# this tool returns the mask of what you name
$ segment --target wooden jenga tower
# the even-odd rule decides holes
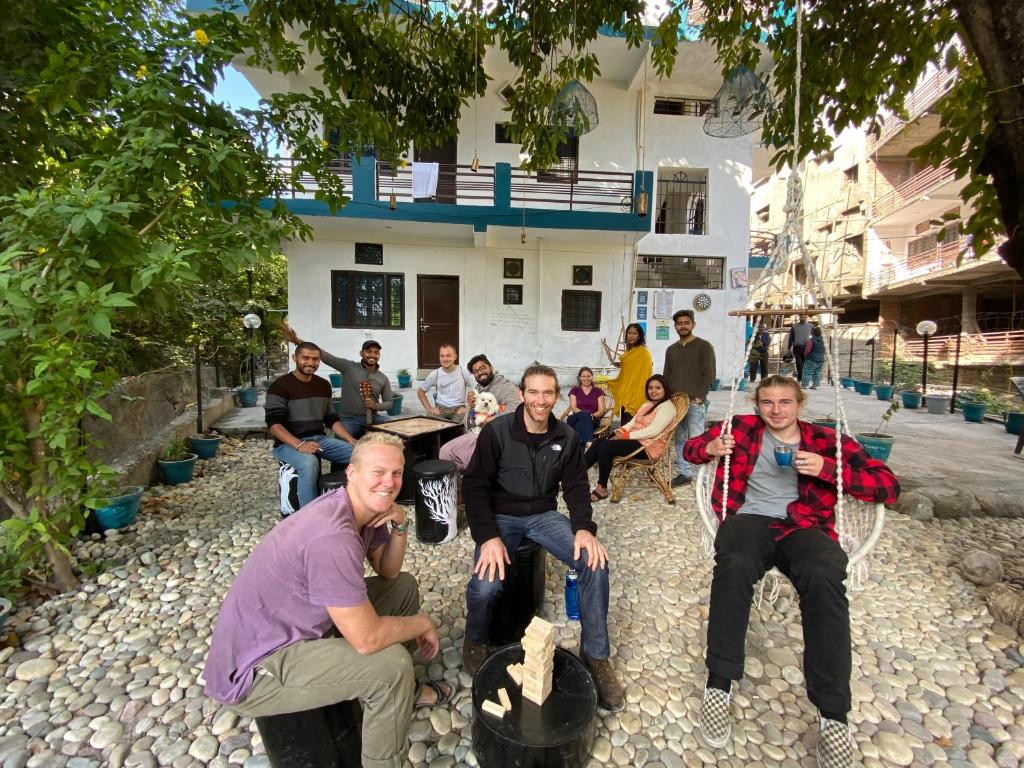
[[[541,706],[551,691],[554,649],[554,626],[538,617],[534,617],[527,629],[522,642],[524,653],[524,661],[522,669],[522,696]]]

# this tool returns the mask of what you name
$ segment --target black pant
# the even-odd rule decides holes
[[[620,426],[624,425],[633,420],[633,414],[627,412],[625,408],[620,408]]]
[[[760,360],[749,363],[749,379],[752,383],[756,380],[759,369],[760,371],[761,378],[766,378],[768,375],[768,365],[766,357],[762,357]]]
[[[740,514],[726,518],[717,532],[707,640],[707,665],[710,673],[732,680],[743,678],[744,646],[754,585],[773,565],[789,578],[799,595],[804,639],[804,672],[809,698],[820,710],[831,713],[847,713],[850,709],[851,646],[848,603],[845,586],[847,556],[838,543],[819,528],[798,530],[775,542],[776,531],[768,527],[773,519],[764,516]]]
[[[613,440],[603,440],[594,442],[585,454],[584,458],[588,469],[597,463],[599,467],[598,485],[607,486],[608,481],[614,458],[620,456],[624,456],[642,447],[639,440],[629,440],[615,439]]]
[[[802,377],[805,358],[804,345],[797,346],[794,346],[793,351],[796,370],[796,381],[802,381]]]

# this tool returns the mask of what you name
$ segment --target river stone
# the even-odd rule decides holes
[[[977,549],[972,549],[965,554],[961,561],[960,568],[963,575],[968,581],[981,586],[989,586],[1002,580],[1003,574],[1002,566],[999,558],[989,552]]]
[[[916,490],[903,492],[896,503],[896,509],[903,514],[913,519],[921,521],[927,521],[932,519],[935,515],[933,502],[930,497]]]
[[[1022,617],[1024,617],[1024,592],[1016,590],[1005,584],[995,584],[990,591],[986,600],[989,611],[996,620],[1020,631]]]
[[[15,679],[21,681],[30,681],[49,676],[58,669],[58,662],[53,659],[45,658],[34,658],[20,663],[15,671]]]
[[[914,752],[899,735],[886,731],[879,731],[874,738],[874,743],[877,747],[881,757],[898,766],[910,766],[914,759]]]
[[[956,519],[979,516],[981,512],[981,507],[975,496],[971,493],[962,489],[956,489],[945,486],[921,487],[918,491],[932,499],[934,516],[940,519]]]

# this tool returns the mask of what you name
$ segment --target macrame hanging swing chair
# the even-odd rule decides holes
[[[842,475],[843,461],[840,435],[851,435],[842,400],[842,388],[838,380],[838,368],[830,350],[837,348],[838,334],[834,316],[842,313],[842,308],[833,308],[831,297],[819,277],[815,263],[804,244],[802,233],[802,186],[797,166],[788,178],[785,223],[764,271],[749,295],[755,296],[760,288],[771,286],[781,277],[788,277],[791,253],[797,250],[804,269],[815,308],[806,307],[796,310],[790,308],[758,309],[754,308],[730,312],[731,316],[745,317],[754,322],[763,317],[799,314],[831,316],[832,343],[826,346],[826,361],[835,395],[835,410],[837,421],[835,449],[837,500],[834,515],[839,542],[848,556],[848,573],[850,588],[856,590],[863,586],[867,576],[867,557],[880,539],[884,524],[885,505],[844,497]],[[719,512],[724,519],[729,485],[730,456],[723,457],[723,510],[714,510],[712,502],[712,492],[719,460],[701,466],[694,486],[699,513],[704,527],[701,548],[704,557],[710,557],[719,524]],[[722,435],[731,433],[739,380],[743,373],[743,361],[747,359],[756,336],[752,334],[745,345],[743,341],[743,324],[738,324],[731,390],[726,416],[722,423]],[[793,157],[799,159],[800,137],[799,127],[802,49],[801,6],[797,1],[795,18],[796,30],[796,74],[794,105],[796,118],[794,122]],[[781,573],[773,568],[761,582],[757,603],[774,601],[779,595]]]
[[[599,117],[596,99],[584,85],[577,80],[572,80],[560,89],[553,102],[550,109],[550,117],[552,124],[567,126],[576,137],[589,133],[597,128],[599,124]]]
[[[732,71],[712,100],[712,105],[706,114],[703,129],[706,134],[718,138],[734,138],[754,132],[761,125],[761,116],[772,104],[767,86],[753,71],[746,67],[738,67]]]

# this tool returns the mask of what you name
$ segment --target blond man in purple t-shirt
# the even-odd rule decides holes
[[[258,717],[312,709],[358,698],[363,705],[362,764],[371,768],[397,768],[404,765],[408,729],[414,708],[448,704],[452,686],[428,681],[416,688],[410,651],[418,648],[425,661],[436,657],[440,643],[434,622],[419,610],[420,601],[416,579],[401,570],[407,543],[407,515],[394,501],[400,489],[404,465],[402,441],[392,436],[372,432],[357,442],[347,472],[348,486],[320,497],[272,529],[254,549],[229,590],[216,623],[204,673],[206,694],[246,716]],[[364,561],[368,561],[376,576],[364,578]]]

